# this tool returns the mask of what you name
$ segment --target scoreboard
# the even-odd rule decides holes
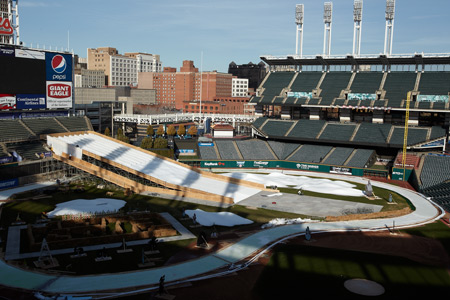
[[[72,92],[73,86],[73,58],[72,54],[27,49],[0,45],[0,111],[5,110],[40,109],[65,109],[72,108],[73,98]]]

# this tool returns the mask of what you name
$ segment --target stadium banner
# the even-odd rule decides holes
[[[348,100],[375,100],[377,99],[377,95],[376,94],[366,93],[349,93],[347,96]]]
[[[287,95],[288,97],[305,98],[311,99],[312,98],[312,94],[314,94],[311,92],[288,92]]]
[[[207,143],[202,142],[198,143],[198,146],[212,146],[213,148],[214,144],[215,143]]]
[[[47,90],[46,88],[47,93],[46,97],[47,101],[47,109],[56,108],[72,108],[72,83],[70,82],[51,81],[47,81]]]
[[[201,161],[201,167],[204,168],[276,168],[277,166],[278,161]]]
[[[196,151],[195,153],[194,149],[177,149],[175,152],[176,154],[190,156],[194,156],[196,155]]]
[[[15,49],[13,48],[4,47],[0,46],[0,56],[7,56],[14,57],[15,55]]]
[[[0,164],[11,163],[13,162],[13,156],[2,156],[4,157],[0,157]]]
[[[284,168],[294,169],[307,171],[311,171],[329,173],[330,171],[330,166],[313,164],[309,163],[288,162],[282,163],[283,166],[284,164]]]
[[[31,118],[50,117],[67,117],[69,113],[67,112],[69,111],[30,111],[28,112],[23,112],[16,115],[15,114],[15,118],[23,119],[24,118]]]
[[[356,176],[364,176],[364,169],[340,167],[325,165],[316,164],[285,161],[266,161],[258,160],[256,161],[200,161],[200,168],[231,168],[229,169],[242,168],[252,169],[259,168],[264,168],[279,169],[277,168],[287,169],[318,172],[327,173],[342,174]]]
[[[55,53],[47,52],[45,53],[46,67],[46,81],[72,81],[72,55],[66,54],[61,54]]]
[[[0,94],[0,110],[3,110],[16,109],[16,96],[11,94]]]
[[[406,182],[409,178],[412,172],[412,169],[394,168],[392,170],[392,179],[395,180],[401,180],[403,181],[404,170],[406,171],[405,174],[405,180]]]
[[[16,97],[16,103],[17,109],[45,109],[46,107],[45,94],[17,94]]]
[[[45,158],[52,157],[52,153],[51,151],[47,151],[45,152],[37,153],[38,155],[41,159]]]
[[[420,102],[443,102],[447,103],[449,99],[449,96],[447,95],[418,95],[417,97],[417,101]]]
[[[342,167],[331,166],[330,169],[330,173],[343,174],[348,175],[352,175],[352,168]]]
[[[15,57],[22,58],[34,59],[45,60],[45,52],[38,51],[25,49],[15,49]]]
[[[19,182],[17,178],[13,179],[11,179],[0,181],[0,190],[3,189],[5,189],[17,186]]]

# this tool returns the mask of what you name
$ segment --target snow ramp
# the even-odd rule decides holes
[[[93,175],[100,177],[124,188],[128,188],[136,193],[149,192],[162,193],[230,204],[236,203],[262,191],[279,192],[275,190],[268,189],[262,184],[203,171],[151,152],[92,131],[52,134],[47,136],[47,143],[52,150],[54,158]]]

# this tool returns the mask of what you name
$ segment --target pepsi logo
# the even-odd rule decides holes
[[[59,73],[63,73],[66,69],[67,65],[65,58],[61,55],[56,55],[52,58],[51,65],[52,67],[55,72],[61,74]]]

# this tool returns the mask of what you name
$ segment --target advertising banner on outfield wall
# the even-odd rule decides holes
[[[51,81],[47,81],[47,90],[46,88],[47,93],[46,97],[47,101],[47,108],[51,109],[56,108],[72,108],[72,83],[70,82]]]
[[[339,167],[326,165],[322,165],[309,163],[294,162],[284,161],[263,161],[260,160],[256,161],[200,161],[200,168],[231,168],[229,169],[242,168],[253,169],[257,168],[286,169],[308,171],[327,173],[343,174],[347,175],[358,176],[364,176],[364,169],[355,168]]]
[[[11,94],[0,94],[0,110],[3,110],[16,109],[16,96]]]
[[[17,94],[16,97],[16,103],[17,109],[45,109],[46,107],[45,94]]]
[[[330,173],[343,174],[348,175],[352,175],[352,169],[350,168],[343,167],[339,167],[331,166],[330,169]]]
[[[412,172],[412,170],[410,169],[397,168],[393,168],[392,171],[392,179],[395,180],[403,180],[404,170],[406,171],[405,174],[405,181],[407,181]]]

